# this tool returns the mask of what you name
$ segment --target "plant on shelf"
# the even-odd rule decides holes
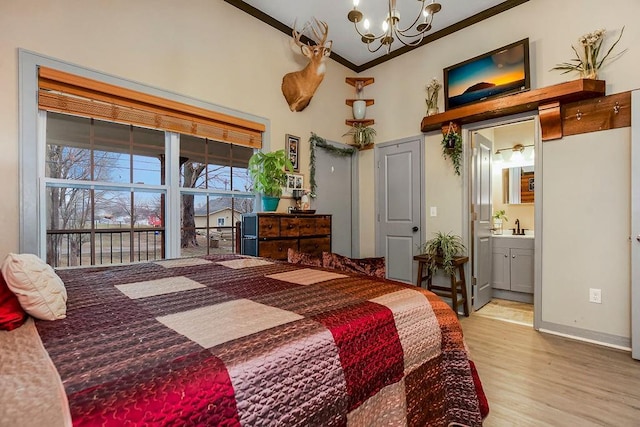
[[[454,258],[464,255],[466,248],[460,236],[450,233],[435,232],[435,237],[422,244],[421,252],[429,257],[428,268],[431,275],[433,275],[437,269],[438,261],[446,274],[450,275],[454,273],[455,269],[453,262]]]
[[[353,139],[353,145],[360,147],[361,148],[373,144],[376,133],[375,129],[371,127],[361,123],[356,122],[352,126],[350,130],[342,136],[352,135]]]
[[[446,134],[443,135],[442,146],[443,157],[450,159],[453,165],[455,174],[460,176],[460,169],[461,165],[463,148],[462,145],[462,137],[455,129],[455,124],[450,123]]]
[[[582,48],[580,51],[573,46],[572,47],[576,57],[568,62],[564,62],[556,65],[552,70],[562,70],[564,74],[574,71],[579,72],[582,78],[597,79],[599,70],[603,65],[607,59],[611,61],[617,58],[627,51],[627,49],[614,55],[610,59],[609,56],[620,40],[624,31],[624,26],[617,39],[602,58],[597,59],[601,52],[602,45],[606,31],[605,29],[599,29],[581,36],[579,41]]]
[[[431,81],[426,87],[427,96],[425,100],[427,107],[427,117],[438,113],[438,99],[439,91],[442,87],[442,84],[434,77]]]
[[[262,202],[263,210],[268,211],[275,211],[282,193],[282,189],[286,184],[286,170],[293,173],[293,166],[284,149],[279,150],[265,153],[259,151],[253,154],[248,163],[248,172],[253,184],[253,191],[262,195]]]

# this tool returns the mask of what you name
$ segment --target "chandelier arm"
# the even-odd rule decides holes
[[[367,33],[362,33],[359,29],[356,22],[355,24],[354,22],[354,27],[357,33],[363,38],[365,38],[375,41],[380,39],[386,35],[386,32],[376,36],[376,35],[371,34],[370,36],[367,36]]]
[[[411,25],[404,29],[400,29],[397,25],[395,28],[395,32],[399,34],[405,35],[404,33],[412,29],[418,22],[421,18],[424,7],[425,0],[422,0],[422,6],[417,16]],[[430,21],[426,23],[430,24],[433,18],[433,14],[429,14],[428,21]],[[424,30],[423,32],[420,33],[424,33]]]

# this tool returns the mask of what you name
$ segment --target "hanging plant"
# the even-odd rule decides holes
[[[460,176],[460,170],[462,158],[462,138],[460,134],[456,132],[455,126],[451,121],[450,123],[448,129],[442,140],[442,150],[444,158],[449,158],[453,165],[455,174]]]
[[[321,148],[331,153],[331,154],[344,157],[353,155],[357,150],[353,148],[341,148],[327,143],[326,140],[318,136],[312,132],[309,140],[310,144],[310,193],[310,197],[315,198],[316,196],[316,185],[315,176],[316,162],[315,151],[316,147]]]

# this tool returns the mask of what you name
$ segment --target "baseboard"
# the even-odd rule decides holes
[[[630,352],[631,350],[631,340],[629,337],[625,337],[573,327],[549,322],[541,321],[538,330],[541,332],[595,344]]]
[[[494,287],[493,292],[493,297],[495,298],[525,303],[534,304],[533,294],[524,293],[520,292],[516,292],[505,290],[495,289]]]

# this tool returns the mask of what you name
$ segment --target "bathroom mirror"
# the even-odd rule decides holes
[[[503,197],[504,204],[525,204],[534,203],[534,193],[535,183],[533,166],[525,166],[521,167],[513,167],[502,169]]]

